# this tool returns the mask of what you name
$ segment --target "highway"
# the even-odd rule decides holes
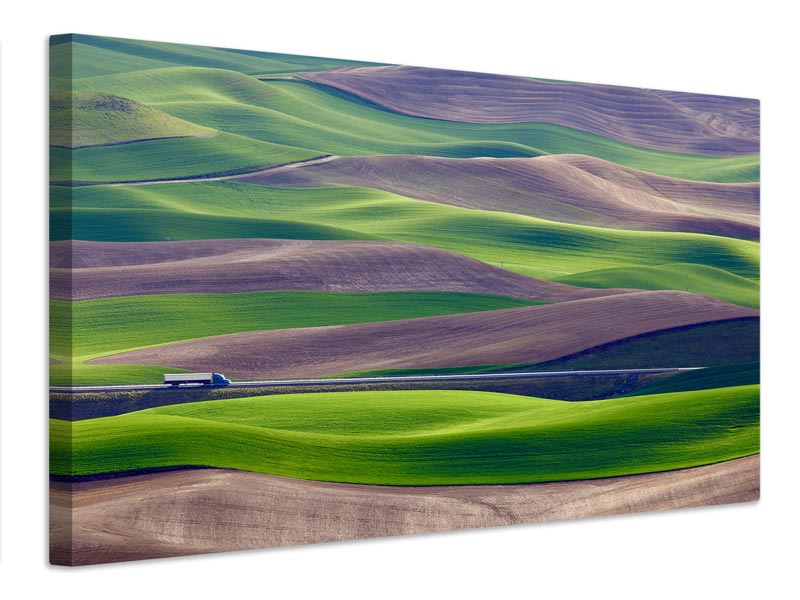
[[[296,379],[237,381],[223,387],[230,388],[278,387],[339,387],[378,384],[405,383],[428,383],[443,382],[458,383],[565,377],[581,377],[627,375],[638,375],[672,373],[697,370],[705,367],[661,368],[601,370],[586,370],[494,373],[398,376],[332,378],[316,379]],[[212,386],[200,384],[184,384],[177,386],[162,384],[132,384],[126,385],[64,386],[51,386],[49,391],[57,393],[75,393],[128,391],[206,389],[223,386]]]

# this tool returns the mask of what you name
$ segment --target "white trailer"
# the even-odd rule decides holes
[[[223,375],[219,373],[185,373],[181,374],[164,374],[164,384],[175,386],[183,384],[218,385],[228,385],[232,382]]]

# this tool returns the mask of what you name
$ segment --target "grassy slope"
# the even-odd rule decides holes
[[[131,55],[111,49],[96,48],[79,42],[68,42],[51,47],[50,59],[51,72],[66,77],[70,72],[75,79],[87,77],[100,76],[143,70],[163,68],[173,66],[172,62],[151,58]],[[66,80],[60,81],[51,81],[51,85],[65,89],[70,85]]]
[[[643,395],[679,392],[756,384],[760,383],[760,362],[748,362],[738,364],[707,368],[702,370],[675,374],[638,389],[629,395]]]
[[[209,136],[216,133],[215,129],[201,126],[175,117],[136,101],[117,96],[85,92],[70,94],[55,94],[50,97],[50,141],[52,145],[74,147],[125,142],[133,140],[174,137]]]
[[[269,143],[227,133],[221,133],[212,137],[201,137],[144,141],[130,144],[73,149],[50,148],[51,163],[55,168],[50,172],[53,183],[70,181],[68,156],[72,158],[72,180],[80,182],[122,182],[223,175],[256,171],[270,166],[304,160],[318,156],[316,152]]]
[[[533,301],[497,296],[449,292],[403,292],[353,293],[299,291],[217,294],[176,294],[111,298],[75,302],[51,301],[51,314],[62,317],[59,321],[66,320],[67,312],[72,311],[71,345],[76,354],[108,353],[130,348],[246,331],[322,326],[366,322],[373,322],[511,308],[541,304]],[[68,332],[55,329],[53,343],[53,349],[64,349]]]
[[[697,264],[664,264],[662,265],[641,267],[633,266],[584,272],[556,279],[561,283],[592,288],[633,288],[650,290],[673,289],[714,296],[738,305],[759,308],[759,285],[755,281],[734,275],[729,272],[711,267]]]
[[[758,453],[759,387],[744,387],[574,403],[489,393],[454,391],[325,393],[248,398],[179,405],[72,423],[51,421],[51,473],[59,475],[82,475],[171,466],[200,465],[241,469],[299,478],[363,483],[411,485],[532,482],[591,478],[675,469],[721,461]]]
[[[492,125],[446,122],[400,115],[310,83],[285,81],[261,81],[243,74],[219,69],[170,68],[85,79],[76,82],[78,89],[112,93],[138,100],[195,123],[266,141],[313,150],[318,154],[362,155],[369,154],[417,154],[460,157],[483,156],[534,156],[551,153],[572,153],[587,154],[636,168],[671,176],[712,181],[754,181],[758,179],[759,156],[724,158],[694,156],[648,150],[565,127],[536,123]]]
[[[51,356],[62,362],[50,367],[52,384],[81,384],[160,381],[164,368],[82,364],[85,360],[126,350],[189,339],[249,331],[383,321],[517,307],[538,304],[537,302],[497,296],[440,292],[339,293],[294,291],[227,294],[186,294],[127,297],[73,302],[51,301]]]
[[[152,62],[162,66],[198,66],[237,70],[246,73],[268,74],[273,73],[290,73],[325,70],[341,66],[376,65],[365,62],[254,51],[218,48],[211,47],[84,35],[75,35],[73,44],[81,47],[80,62],[85,72],[97,71],[99,67],[110,73],[115,69],[122,70],[116,62],[107,62],[103,60],[110,51],[119,54],[131,63],[122,62],[126,70],[135,70],[127,66],[132,63],[148,64]]]
[[[409,199],[382,191],[359,188],[304,189],[290,190],[235,183],[229,181],[128,187],[77,188],[73,191],[75,239],[116,240],[197,239],[203,237],[290,237],[278,228],[259,226],[257,233],[245,217],[294,220],[318,227],[339,227],[341,237],[369,239],[375,237],[428,245],[463,254],[518,273],[548,279],[607,268],[682,263],[705,265],[751,279],[758,277],[759,243],[701,234],[612,230],[551,222],[520,215],[475,210]],[[193,219],[210,219],[223,216],[216,229],[233,219],[244,231],[237,234],[233,224],[224,232],[192,232]],[[54,193],[54,207],[67,203],[66,191]],[[136,221],[134,213],[121,217],[123,210],[149,209]],[[713,271],[715,278],[703,288],[713,293],[718,271]],[[166,235],[162,235],[168,221],[176,226]],[[719,290],[721,296],[728,295],[729,287]],[[677,289],[683,290],[683,281],[676,280]]]

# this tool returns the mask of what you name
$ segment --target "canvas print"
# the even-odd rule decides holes
[[[759,492],[759,103],[750,99],[80,35],[51,38],[50,157],[51,238],[50,247],[50,545],[53,564],[80,565],[565,519],[757,500]]]

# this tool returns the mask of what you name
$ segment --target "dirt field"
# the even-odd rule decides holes
[[[759,149],[758,102],[750,99],[706,96],[704,101],[699,95],[602,85],[545,81],[528,78],[402,66],[344,67],[321,72],[301,74],[304,79],[338,88],[399,112],[434,119],[478,123],[544,122],[571,127],[643,147],[697,154],[724,155],[757,153]]]
[[[723,463],[669,472],[583,481],[514,485],[409,487],[370,486],[306,481],[229,470],[193,469],[77,484],[51,483],[51,563],[78,565],[364,538],[545,521],[749,501],[759,499],[759,455]]]
[[[287,169],[274,169],[242,178],[242,181],[285,187],[315,187],[337,185],[371,187],[418,199],[469,208],[514,213],[555,221],[594,226],[639,230],[705,233],[752,239],[759,238],[758,215],[758,184],[712,184],[679,180],[651,175],[588,157],[546,157],[511,159],[460,159],[417,156],[370,156],[366,157],[336,157],[324,162]]]
[[[99,358],[88,362],[92,364],[126,364],[171,366],[201,372],[219,371],[240,379],[310,377],[371,370],[544,362],[617,340],[653,331],[693,324],[758,315],[758,311],[740,307],[706,296],[674,291],[639,292],[539,306],[378,323],[265,331],[218,336],[166,345]]]
[[[479,261],[439,249],[399,242],[246,239],[221,239],[172,242],[111,242],[63,241],[51,243],[51,295],[52,299],[75,300],[145,294],[238,292],[280,290],[308,290],[337,292],[442,291],[493,294],[555,302],[622,293],[626,290],[599,290],[576,287],[535,279],[496,268]]]

